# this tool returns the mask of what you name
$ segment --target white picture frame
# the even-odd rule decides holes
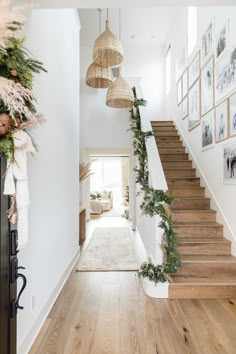
[[[188,69],[186,69],[183,74],[182,77],[182,96],[183,98],[187,96],[188,90]]]
[[[225,98],[227,96],[236,88],[236,43],[231,49],[227,51],[223,57],[215,64],[215,101],[218,102]]]
[[[221,28],[216,35],[215,44],[215,61],[217,61],[224,55],[227,50],[229,46],[229,20],[227,20]]]
[[[182,101],[182,77],[178,80],[177,85],[177,105],[179,106]]]
[[[201,120],[201,126],[202,146],[202,151],[204,151],[210,148],[214,147],[214,131],[215,133],[214,126],[214,110],[212,110],[206,114]]]
[[[228,100],[225,100],[215,107],[215,142],[218,143],[228,138]]]
[[[213,17],[206,28],[202,36],[201,41],[201,60],[202,66],[206,61],[207,62],[214,52],[215,32],[215,21],[214,17]]]
[[[189,66],[188,71],[188,88],[190,89],[192,86],[196,81],[199,78],[200,74],[200,52],[199,50],[193,60]]]
[[[182,104],[182,119],[185,119],[188,115],[188,96],[187,96],[183,99]]]
[[[236,136],[236,92],[229,97],[229,133],[230,137],[235,136]]]
[[[223,183],[226,184],[236,184],[236,142],[233,142],[223,145],[222,159],[223,167],[222,165],[223,175]]]
[[[214,108],[214,57],[211,57],[210,59],[205,65],[202,69],[201,74],[201,115],[202,117]]]
[[[189,91],[189,105],[188,124],[188,130],[190,131],[200,124],[200,81],[198,80],[191,88]]]

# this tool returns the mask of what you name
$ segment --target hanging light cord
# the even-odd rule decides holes
[[[98,10],[99,14],[99,35],[101,35],[101,12],[102,12],[101,8],[96,9]]]
[[[107,7],[107,21],[109,17],[109,11]]]
[[[119,40],[121,40],[121,10],[119,7]]]

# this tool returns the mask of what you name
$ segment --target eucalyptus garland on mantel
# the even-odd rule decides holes
[[[135,168],[136,174],[136,181],[140,186],[140,194],[144,197],[140,207],[144,214],[151,217],[158,215],[161,219],[159,226],[163,231],[163,241],[162,245],[164,254],[163,264],[155,266],[154,273],[153,275],[153,269],[150,275],[148,272],[149,268],[148,262],[143,264],[138,272],[138,277],[148,277],[150,280],[164,282],[166,281],[169,273],[176,273],[181,265],[180,256],[176,250],[178,238],[173,228],[173,221],[172,221],[169,208],[173,200],[173,198],[166,194],[164,191],[155,189],[149,185],[148,157],[146,147],[146,140],[153,135],[152,131],[142,131],[141,126],[141,121],[139,109],[139,106],[145,106],[147,102],[145,100],[137,98],[135,88],[133,88],[135,99],[133,107],[131,110],[131,127],[130,129],[133,135],[132,140],[134,155],[137,156],[138,162],[138,167]]]

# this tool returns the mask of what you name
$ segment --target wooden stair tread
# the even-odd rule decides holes
[[[199,227],[199,223],[186,221],[187,222],[174,222],[174,226],[179,226],[184,227],[182,226],[191,227]],[[203,226],[206,227],[217,227],[222,228],[223,226],[223,225],[216,222],[205,222]]]
[[[227,243],[228,244],[232,242],[224,238],[221,239],[217,238],[208,239],[204,238],[188,238],[184,237],[186,238],[179,238],[179,240],[178,245],[189,244],[194,243],[192,244],[199,243],[207,243],[205,244],[212,243],[223,244]]]
[[[159,152],[161,156],[162,155],[176,155],[181,154],[185,154],[187,153],[180,151],[176,151],[176,150],[172,152],[169,152],[171,151],[165,152],[166,151]],[[171,149],[177,149],[180,147],[170,147],[172,148],[168,148]],[[163,147],[163,149],[168,149],[165,147]],[[159,149],[162,149],[162,147],[159,147]]]
[[[162,160],[162,162],[183,162],[187,162],[185,161],[192,162],[189,160],[175,160],[171,161],[167,160],[167,161],[166,160]]]
[[[151,121],[151,125],[160,124],[167,124],[174,125],[174,122],[170,120],[159,120],[155,121]]]
[[[206,255],[184,255],[181,257],[181,261],[184,263],[190,263],[188,262],[195,263],[200,263],[204,262],[211,263],[236,263],[236,257],[229,255],[224,256]]]
[[[177,176],[171,177],[167,176],[166,179],[167,180],[177,180],[181,181],[182,180],[187,180],[185,179],[190,180],[195,180],[200,181],[200,178],[198,177],[189,177]],[[183,188],[185,188],[184,186]]]
[[[205,187],[198,186],[194,186],[195,185],[191,186],[186,186],[188,187],[180,186],[170,186],[169,190],[174,189],[184,189],[182,190],[191,189],[205,189]]]
[[[203,285],[208,284],[214,285],[221,284],[229,285],[231,284],[235,285],[236,283],[236,275],[224,275],[198,276],[183,276],[175,274],[177,275],[171,275],[171,285],[178,284],[178,285],[183,284],[190,284],[188,285],[201,284]]]
[[[188,166],[184,167],[175,167],[177,168],[169,167],[164,167],[164,170],[169,170],[167,171],[176,170],[182,170],[180,171],[185,170],[196,170],[196,169],[192,167],[186,167]]]
[[[176,197],[175,196],[174,201],[183,200],[206,200],[204,199],[210,200],[210,198],[203,196],[196,196],[190,197],[182,196],[184,197],[180,196],[182,197]]]
[[[196,213],[198,212],[205,213],[216,213],[216,211],[211,209],[186,209],[188,210],[184,209],[176,209],[171,211],[173,212],[171,213],[194,213],[192,212]]]

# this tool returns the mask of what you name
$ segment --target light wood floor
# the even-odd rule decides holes
[[[44,325],[29,354],[149,354],[183,354],[187,353],[208,354],[236,354],[236,300],[156,300],[145,296],[137,278],[132,272],[94,273],[80,273],[73,271]]]

